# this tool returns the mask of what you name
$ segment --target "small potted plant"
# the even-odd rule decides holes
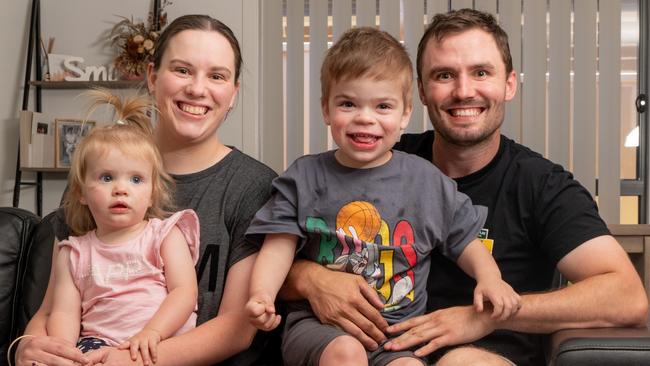
[[[150,11],[146,24],[143,22],[134,22],[133,18],[122,17],[121,21],[115,24],[110,33],[109,38],[112,45],[117,48],[118,54],[114,61],[114,66],[120,73],[124,79],[131,80],[143,80],[148,63],[151,62],[154,52],[155,43],[159,35],[160,30],[166,25],[167,19],[167,15],[164,8],[172,2],[168,0],[162,0],[158,22],[155,22],[155,15]]]

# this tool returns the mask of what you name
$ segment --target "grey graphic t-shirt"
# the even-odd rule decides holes
[[[333,150],[321,154],[305,156],[296,160],[287,171],[273,181],[274,194],[268,203],[258,211],[247,232],[248,236],[254,237],[270,233],[287,233],[299,236],[298,256],[315,261],[331,269],[362,275],[377,292],[384,303],[383,315],[391,324],[423,313],[426,305],[426,284],[430,263],[429,256],[433,248],[439,247],[444,255],[455,261],[467,245],[476,238],[485,221],[486,211],[483,207],[473,205],[468,197],[456,190],[456,184],[428,162],[416,156],[394,151],[390,160],[384,165],[368,169],[352,169],[337,163]]]

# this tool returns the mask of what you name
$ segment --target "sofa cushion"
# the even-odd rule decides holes
[[[16,331],[16,320],[12,315],[16,310],[20,296],[17,296],[21,275],[18,268],[24,268],[28,255],[25,243],[30,243],[35,228],[40,221],[39,217],[28,211],[17,208],[0,208],[0,360],[4,363],[6,349],[12,336]]]

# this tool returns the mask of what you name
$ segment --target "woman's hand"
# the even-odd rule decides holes
[[[42,364],[50,366],[78,366],[78,364],[89,364],[89,359],[71,343],[62,339],[48,336],[34,336],[21,339],[17,347],[15,362],[17,366],[32,366],[33,363]]]

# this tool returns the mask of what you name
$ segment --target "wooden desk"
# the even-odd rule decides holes
[[[629,255],[632,261],[640,275],[647,293],[650,291],[650,225],[646,224],[631,225],[617,224],[607,225],[612,234],[622,246]]]

